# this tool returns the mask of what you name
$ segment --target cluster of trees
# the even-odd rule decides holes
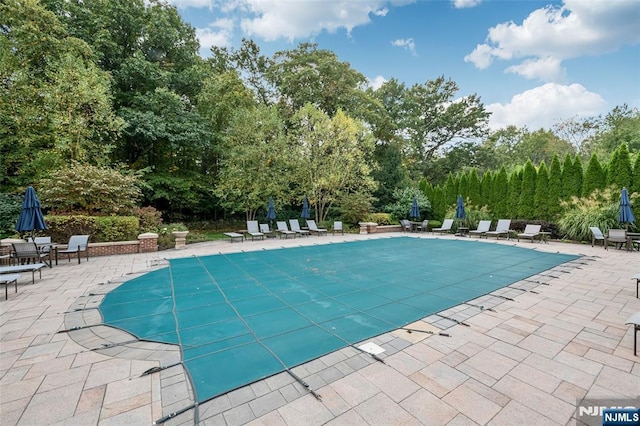
[[[640,193],[640,154],[636,155],[633,165],[627,145],[623,143],[616,149],[608,162],[602,165],[597,154],[592,154],[585,169],[579,155],[572,156],[567,153],[562,163],[556,154],[551,159],[549,167],[543,159],[536,167],[529,158],[524,165],[508,173],[504,166],[495,172],[490,170],[485,172],[480,176],[475,168],[454,175],[450,173],[445,183],[433,186],[426,180],[421,180],[420,187],[431,202],[431,213],[434,218],[443,218],[455,205],[458,194],[463,195],[470,209],[485,208],[493,219],[506,218],[536,220],[557,221],[571,205],[572,200],[589,197],[595,192],[611,188],[615,197],[619,197],[621,188],[625,187],[632,193]],[[635,205],[635,211],[640,215],[640,206]]]
[[[64,192],[51,189],[61,179],[89,166],[94,189],[126,181],[127,191],[102,190],[102,200],[119,193],[161,210],[169,220],[215,219],[232,212],[252,219],[273,195],[279,206],[297,205],[307,196],[319,221],[333,215],[354,218],[395,203],[398,191],[425,179],[434,187],[449,185],[449,175],[476,169],[483,182],[498,178],[501,165],[511,175],[526,160],[551,163],[554,155],[608,158],[621,141],[633,152],[640,151],[640,113],[623,105],[604,117],[565,121],[550,131],[511,127],[491,133],[487,126],[489,115],[477,94],[460,94],[457,84],[444,76],[408,87],[393,78],[376,89],[367,86],[366,77],[331,52],[307,43],[266,57],[252,40],[244,40],[238,49],[213,48],[209,59],[200,58],[194,29],[181,19],[175,7],[159,0],[6,0],[0,3],[0,149],[0,193],[18,193],[31,183],[42,193],[45,204],[54,209],[105,213],[90,203],[63,202]],[[133,179],[139,190],[129,188]]]

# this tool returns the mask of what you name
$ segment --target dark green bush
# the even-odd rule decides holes
[[[22,197],[12,194],[0,193],[0,238],[4,238],[16,235],[15,226],[16,225],[21,211]]]

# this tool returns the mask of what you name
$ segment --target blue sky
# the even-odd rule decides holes
[[[443,75],[454,80],[460,86],[459,97],[476,92],[492,115],[490,125],[494,130],[509,125],[526,126],[531,130],[550,128],[560,120],[606,114],[614,107],[625,103],[632,107],[640,107],[640,0],[566,0],[562,1],[494,0],[227,0],[170,0],[178,9],[183,19],[195,28],[202,47],[201,54],[207,57],[211,46],[239,47],[242,37],[254,39],[265,55],[296,47],[299,42],[315,42],[320,48],[334,51],[338,57],[366,76],[374,87],[393,77],[409,86]]]

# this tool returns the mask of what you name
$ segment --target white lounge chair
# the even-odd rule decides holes
[[[259,225],[260,229],[260,233],[261,231],[267,238],[271,238],[275,237],[275,235],[273,231],[270,228],[268,223],[264,223]]]
[[[7,274],[13,274],[23,272],[32,272],[32,283],[35,283],[35,271],[39,272],[41,278],[42,278],[41,273],[41,269],[47,266],[45,263],[37,263],[33,264],[18,265],[8,266],[0,266],[0,275]]]
[[[308,236],[310,235],[310,231],[301,229],[299,222],[297,219],[290,219],[289,222],[291,230],[302,236]]]
[[[311,233],[314,233],[318,235],[322,235],[327,233],[327,230],[323,228],[318,228],[314,220],[307,220],[307,224]]]
[[[244,240],[244,235],[240,233],[234,232],[227,232],[223,234],[230,238],[230,242],[234,243],[233,242],[238,240],[241,242],[245,241]]]
[[[606,250],[605,241],[605,237],[599,227],[591,227],[589,228],[592,234],[592,248],[597,241],[602,243],[603,246]]]
[[[470,230],[469,233],[471,235],[477,235],[481,237],[485,235],[490,229],[491,224],[491,220],[481,220],[479,222],[476,230]]]
[[[639,330],[640,332],[640,312],[637,312],[631,316],[627,321],[626,324],[629,325],[633,325],[634,327],[634,356],[638,355],[637,354],[637,334]]]
[[[344,230],[342,221],[334,221],[333,228],[333,235],[337,234],[336,233],[336,232],[340,232],[343,236],[344,234]]]
[[[524,238],[531,239],[532,243],[536,237],[540,238],[541,236],[540,232],[541,228],[541,225],[527,224],[523,233],[518,233],[517,238],[518,242],[520,238]]]
[[[286,240],[290,235],[294,237],[295,239],[296,233],[296,232],[289,230],[287,225],[285,221],[277,221],[277,231],[280,235],[280,238],[285,237]]]
[[[264,239],[264,235],[259,229],[258,222],[256,221],[247,221],[247,233],[251,238],[251,240],[254,240],[255,238]]]
[[[484,237],[495,236],[498,240],[502,234],[508,239],[510,234],[510,227],[511,219],[500,219],[496,225],[496,229],[492,231],[487,231]]]
[[[433,228],[432,231],[433,233],[438,232],[440,232],[441,236],[444,232],[451,232],[454,221],[453,219],[445,219],[443,222],[441,227],[437,228]]]

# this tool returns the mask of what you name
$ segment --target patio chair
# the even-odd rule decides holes
[[[285,237],[285,239],[289,237],[289,235],[292,235],[295,239],[296,233],[296,232],[289,230],[286,222],[284,221],[277,221],[277,231],[280,235],[280,238]]]
[[[427,232],[428,230],[428,220],[423,220],[422,224],[418,225],[416,228],[417,231],[423,232]]]
[[[301,229],[298,219],[289,219],[289,223],[291,230],[302,236],[308,236],[310,235],[310,231]]]
[[[268,223],[264,223],[259,225],[260,229],[260,233],[261,231],[267,238],[271,238],[275,237],[275,233],[272,231],[271,231]]]
[[[25,242],[23,243],[13,243],[13,258],[17,264],[32,263],[38,263],[42,262],[50,267],[52,266],[51,261],[50,251],[43,251],[39,250],[37,244],[34,242]]]
[[[412,226],[409,220],[405,219],[400,220],[400,222],[402,232],[411,232],[412,230]]]
[[[343,234],[344,236],[344,230],[342,221],[334,221],[332,233],[333,233],[334,236],[337,233],[335,232],[340,232],[342,236]]]
[[[605,241],[605,237],[599,227],[591,227],[589,228],[592,234],[592,248],[596,242],[601,242],[601,243],[606,250]]]
[[[432,231],[434,234],[436,231],[440,232],[441,236],[444,232],[451,232],[454,221],[453,219],[445,219],[443,222],[441,227],[437,228],[433,228]]]
[[[508,238],[509,238],[510,234],[510,227],[511,219],[499,219],[495,230],[491,231],[487,231],[485,234],[485,239],[489,236],[495,236],[498,240],[502,234]]]
[[[532,243],[536,237],[540,238],[541,236],[540,232],[541,228],[541,225],[527,224],[523,233],[521,233],[517,234],[517,238],[519,242],[520,238],[524,238],[531,239]]]
[[[77,254],[78,262],[80,265],[81,261],[81,252],[85,253],[87,261],[89,260],[88,251],[88,245],[89,235],[72,235],[70,238],[66,249],[62,250],[56,248],[55,250],[56,266],[58,263],[58,254],[66,254],[70,262],[71,254]]]
[[[606,237],[605,238],[604,243],[605,249],[608,249],[609,244],[612,243],[619,249],[625,244],[627,243],[627,237],[625,229],[609,229]]]
[[[315,222],[315,220],[307,220],[307,224],[310,232],[318,235],[322,235],[327,233],[327,230],[323,228],[318,228]]]
[[[470,235],[477,235],[481,237],[487,233],[490,229],[491,224],[491,220],[480,220],[478,224],[477,229],[468,231]]]
[[[247,233],[251,238],[251,240],[254,240],[255,238],[264,239],[264,233],[260,232],[258,224],[258,222],[254,220],[255,221],[248,221],[246,222],[247,226]]]

